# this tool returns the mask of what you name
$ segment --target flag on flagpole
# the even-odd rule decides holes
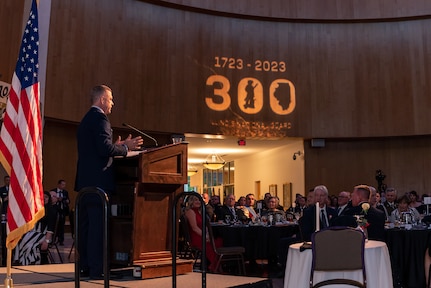
[[[0,134],[0,161],[10,177],[10,185],[8,199],[7,222],[7,234],[6,244],[7,248],[13,249],[24,234],[33,228],[36,222],[44,216],[44,200],[42,182],[42,131],[40,110],[38,72],[39,65],[38,60],[39,37],[38,24],[38,14],[36,0],[33,0],[29,17],[24,31],[18,59],[12,80],[11,89]]]

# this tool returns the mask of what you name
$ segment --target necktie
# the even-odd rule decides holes
[[[232,206],[230,209],[233,216],[235,216],[236,212],[235,214],[235,210]]]
[[[322,228],[327,228],[328,226],[328,225],[326,221],[325,213],[324,209],[321,209],[321,216]]]

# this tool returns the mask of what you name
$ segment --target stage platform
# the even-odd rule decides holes
[[[59,246],[59,250],[64,264],[35,265],[29,266],[12,266],[12,278],[14,287],[50,288],[75,287],[74,274],[74,250],[72,249],[73,241],[70,232],[66,232],[65,237],[64,246]],[[248,273],[248,277],[206,273],[207,280],[206,283],[208,288],[219,288],[240,286],[241,288],[246,287],[267,288],[267,283],[271,283],[273,288],[283,288],[283,278],[269,278],[267,273],[262,273],[259,268],[255,273]],[[127,269],[122,271],[123,278],[110,280],[110,287],[131,287],[172,288],[172,277],[166,277],[144,280],[133,277],[131,268],[128,273]],[[196,288],[201,287],[201,273],[193,272],[183,275],[177,275],[177,288]],[[91,287],[103,287],[103,280],[90,280],[82,278],[80,287],[84,288]],[[6,276],[6,267],[0,267],[0,288],[4,287],[4,280]],[[59,255],[52,249],[54,259],[56,263],[60,263]],[[117,274],[115,270],[112,274]]]
[[[12,278],[14,287],[48,288],[75,287],[74,274],[74,263],[67,263],[65,264],[35,265],[31,266],[16,266],[12,268]],[[234,276],[217,274],[206,274],[207,278],[206,283],[208,288],[235,287],[237,286],[246,287],[251,283],[250,287],[257,287],[256,284],[263,288],[268,285],[261,286],[257,283],[267,281],[272,282],[272,280],[266,278]],[[172,277],[165,277],[145,280],[133,277],[131,272],[129,276],[127,272],[121,273],[123,277],[119,279],[110,280],[110,287],[140,287],[163,288],[172,287]],[[177,275],[177,287],[182,288],[190,288],[201,287],[202,279],[201,273],[194,272],[183,275]],[[91,287],[103,287],[103,280],[91,280],[87,279],[81,281],[80,286],[84,288]],[[4,287],[4,280],[6,276],[6,267],[0,267],[0,287]],[[277,288],[279,284],[273,283],[272,287]]]

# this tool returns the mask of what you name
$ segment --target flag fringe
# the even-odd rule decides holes
[[[38,221],[44,217],[45,211],[44,207],[36,213],[32,220],[23,225],[8,233],[6,241],[6,247],[9,249],[14,249],[23,235],[32,229]]]
[[[10,176],[11,168],[11,167],[1,151],[0,152],[0,162],[4,168],[8,176],[9,174]]]

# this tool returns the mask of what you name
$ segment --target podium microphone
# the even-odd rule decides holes
[[[138,129],[126,123],[122,123],[122,125],[129,128],[146,137],[154,141],[156,145],[157,147],[158,145],[158,144],[157,140],[149,135]]]

